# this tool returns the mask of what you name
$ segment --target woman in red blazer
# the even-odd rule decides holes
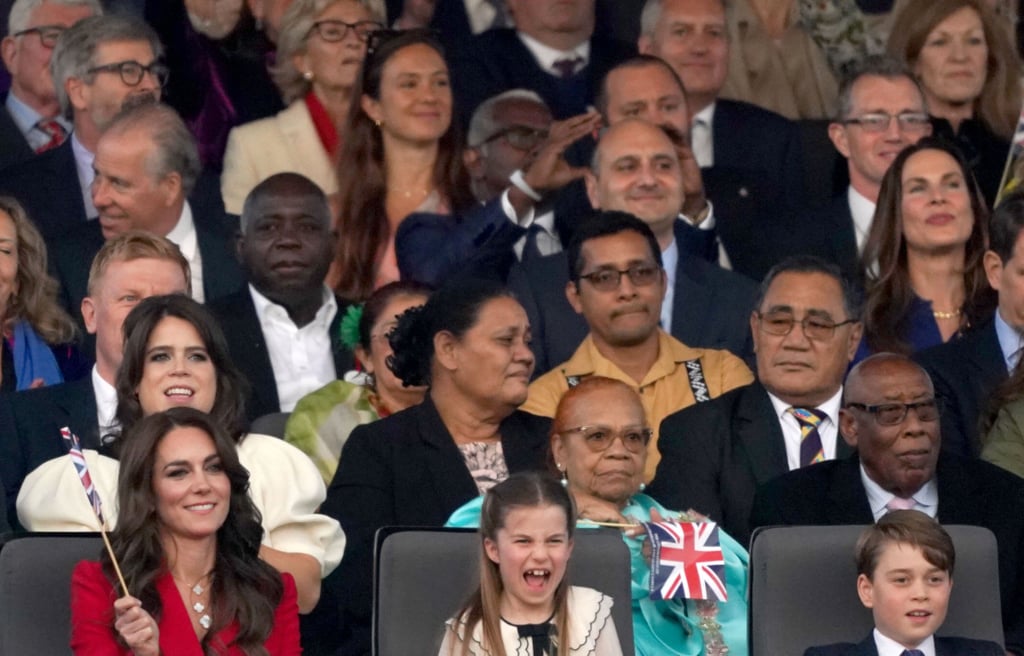
[[[255,507],[247,494],[248,473],[239,463],[232,439],[204,413],[183,406],[147,417],[133,427],[121,450],[118,492],[119,516],[117,529],[109,536],[128,590],[122,590],[109,555],[105,551],[99,562],[83,561],[76,566],[72,580],[72,649],[75,655],[198,656],[268,655],[287,656],[300,654],[297,598],[293,577],[279,573],[258,557],[262,530]]]

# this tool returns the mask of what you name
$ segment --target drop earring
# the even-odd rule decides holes
[[[302,76],[304,80],[308,81],[312,81],[314,77],[313,71],[307,70],[303,72]]]
[[[556,463],[556,467],[560,473],[561,477],[560,482],[563,487],[568,488],[568,482],[566,472],[564,468],[558,463]]]

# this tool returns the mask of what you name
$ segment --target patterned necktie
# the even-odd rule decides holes
[[[788,411],[796,418],[800,426],[801,433],[800,456],[800,466],[802,467],[825,460],[821,439],[818,428],[821,423],[827,416],[823,411],[813,408],[801,408],[791,407]]]
[[[912,498],[906,498],[897,496],[893,496],[886,504],[886,509],[890,512],[897,510],[911,510],[916,508],[916,501]]]
[[[904,650],[900,656],[924,656],[924,653],[919,650],[915,649],[913,650]]]
[[[57,147],[61,145],[64,141],[67,133],[63,126],[56,119],[42,119],[36,123],[35,128],[47,135],[49,139],[48,141],[35,149],[36,154],[42,153]]]
[[[577,66],[583,62],[583,58],[576,56],[578,57],[565,58],[554,61],[552,65],[562,79],[566,79],[570,78],[575,74]]]

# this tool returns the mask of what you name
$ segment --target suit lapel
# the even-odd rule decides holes
[[[242,288],[244,282],[237,259],[229,246],[229,240],[226,235],[219,235],[203,226],[196,218],[194,206],[194,222],[198,247],[202,263],[204,292],[207,301],[223,297]]]
[[[873,633],[872,633],[864,640],[857,644],[855,652],[856,656],[878,656],[877,647],[874,640]]]
[[[68,226],[83,223],[87,220],[86,212],[79,182],[77,165],[72,147],[72,139],[70,134],[63,144],[53,151],[54,155],[49,161],[50,174],[49,180],[58,186],[50,189],[59,198],[67,198],[65,206],[67,214],[62,223]],[[65,185],[72,188],[64,188]]]
[[[981,374],[981,378],[988,384],[997,384],[1007,377],[1005,361],[995,328],[995,322],[994,318],[976,334],[975,348],[969,349],[968,365],[977,369]]]
[[[873,524],[873,517],[860,476],[859,460],[856,456],[837,461],[826,497],[823,515],[829,518],[829,523],[833,525],[852,524]]]
[[[833,236],[833,241],[837,263],[843,271],[858,271],[858,251],[852,213],[850,209],[848,197],[845,193],[833,200],[834,216],[838,219]]]
[[[422,465],[428,471],[438,495],[440,503],[439,507],[455,509],[479,494],[477,487],[464,463],[461,453],[458,449],[428,394],[424,401],[417,407],[416,414],[417,427],[421,440],[429,446],[425,451]]]
[[[98,450],[101,445],[98,424],[97,403],[92,384],[92,376],[90,375],[68,384],[63,395],[57,396],[57,403],[64,412],[72,430],[79,438],[83,448]]]
[[[770,480],[787,472],[788,466],[783,435],[767,392],[761,384],[756,382],[744,391],[735,411],[735,422],[738,444],[746,454],[746,459],[758,486]]]
[[[956,459],[940,453],[939,459],[936,467],[936,474],[939,503],[937,519],[944,524],[957,524],[978,525],[978,513],[973,507],[978,500],[975,491],[975,485],[972,477],[966,475],[964,469],[956,463]]]
[[[702,310],[710,306],[713,296],[709,285],[704,284],[704,277],[699,273],[685,254],[680,252],[677,265],[672,314],[672,336],[686,344],[701,343],[701,335],[706,334],[705,325],[710,319],[710,313]]]
[[[243,351],[248,357],[242,358],[237,364],[250,381],[256,406],[266,409],[273,408],[279,409],[280,403],[277,393],[277,388],[267,347],[250,293],[247,289],[238,293],[234,298],[234,311],[230,313],[231,330],[225,330],[231,339],[247,345]]]
[[[743,162],[746,158],[737,152],[738,139],[733,138],[733,130],[720,130],[715,127],[719,125],[737,126],[743,123],[736,120],[734,108],[727,100],[717,100],[715,105],[711,128],[712,146],[716,164],[727,162]]]

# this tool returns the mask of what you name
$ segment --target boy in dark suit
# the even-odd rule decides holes
[[[951,590],[955,553],[951,538],[936,520],[917,510],[896,510],[885,515],[861,534],[856,547],[856,561],[858,570],[857,591],[863,605],[872,610],[875,628],[872,634],[859,644],[842,643],[808,649],[803,656],[1003,656],[1004,651],[998,644],[989,641],[934,636],[945,620]]]

